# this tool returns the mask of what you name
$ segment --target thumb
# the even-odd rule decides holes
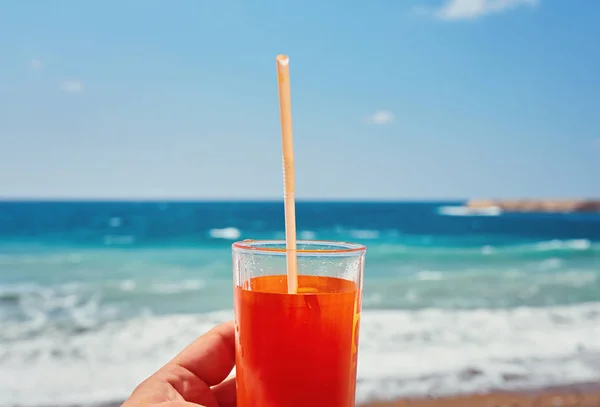
[[[172,402],[161,403],[160,406],[163,407],[206,407],[206,406],[194,403],[183,401],[170,401]]]

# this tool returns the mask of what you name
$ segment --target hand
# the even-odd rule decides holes
[[[161,405],[161,407],[236,407],[236,394],[235,377],[225,380],[234,367],[235,361],[235,349],[234,328],[233,321],[219,325],[199,338],[163,367],[138,386],[121,407],[148,407]]]

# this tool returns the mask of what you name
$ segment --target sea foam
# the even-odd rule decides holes
[[[442,215],[451,216],[497,216],[502,214],[501,208],[492,206],[488,208],[470,208],[466,206],[442,206],[438,208],[438,213]]]
[[[210,237],[217,239],[222,239],[233,240],[238,239],[241,235],[241,231],[234,227],[228,227],[221,229],[211,229],[209,232]]]
[[[426,309],[415,311],[391,310],[387,311],[365,310],[362,317],[359,358],[357,396],[359,402],[377,398],[389,398],[405,395],[432,395],[496,389],[510,389],[572,382],[600,380],[600,302],[571,306],[540,308],[519,308],[508,310],[450,310]],[[84,403],[120,400],[128,396],[134,387],[171,358],[189,343],[215,325],[233,317],[231,310],[197,315],[143,316],[124,321],[114,321],[77,333],[60,331],[41,333],[16,341],[0,341],[0,405],[30,405]]]

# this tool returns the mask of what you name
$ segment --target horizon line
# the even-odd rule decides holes
[[[180,203],[203,203],[201,202],[226,203],[236,202],[241,203],[283,203],[283,198],[175,198],[164,198],[144,197],[140,198],[106,197],[4,197],[0,196],[0,202],[104,202],[108,203],[129,202],[137,202],[160,203],[165,202]],[[346,202],[351,203],[363,202],[368,203],[376,203],[380,202],[384,203],[405,202],[459,202],[468,201],[468,198],[302,198],[294,200],[297,202],[320,202],[342,203]]]
[[[115,197],[6,197],[0,196],[0,203],[124,203],[280,203],[284,202],[282,198],[225,198],[221,197],[205,198],[178,197],[168,198],[146,197],[135,198]],[[485,198],[422,198],[415,197],[411,198],[306,198],[296,199],[296,203],[460,203],[465,204],[471,201],[505,202],[524,201],[538,202],[543,201],[553,202],[568,201],[599,202],[600,197],[555,197],[535,198],[531,197]]]

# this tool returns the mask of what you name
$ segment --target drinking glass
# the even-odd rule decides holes
[[[297,241],[298,287],[297,293],[288,293],[286,269],[286,241],[265,241],[247,240],[233,244],[234,305],[235,310],[237,407],[353,407],[355,402],[356,378],[363,275],[366,247],[359,244],[328,241]]]

